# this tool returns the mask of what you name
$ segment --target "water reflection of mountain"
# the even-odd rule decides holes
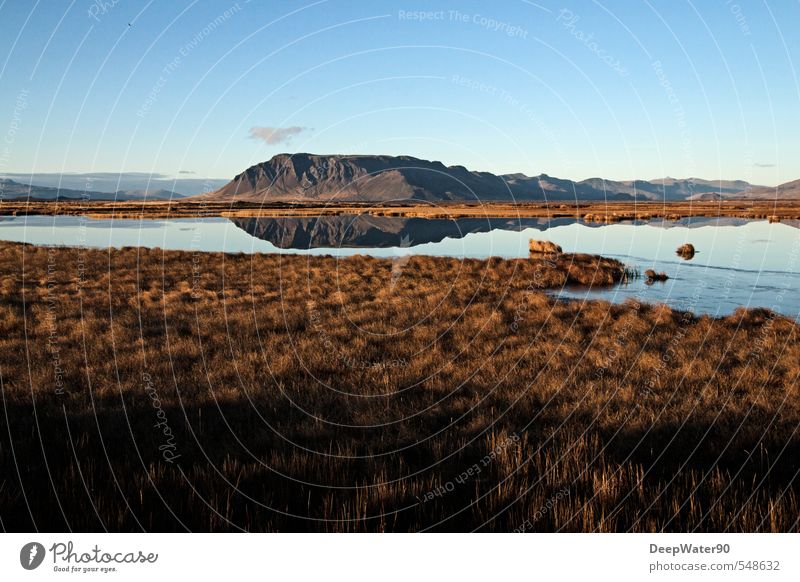
[[[690,228],[699,228],[708,226],[719,227],[732,226],[739,227],[755,222],[767,222],[763,219],[755,220],[750,218],[730,217],[725,216],[721,217],[713,217],[697,216],[684,218],[677,220],[669,220],[657,218],[650,221],[623,221],[622,224],[648,224],[652,226],[663,228],[673,228],[677,227]],[[779,224],[795,228],[800,228],[800,220],[792,219],[782,219]]]
[[[267,241],[279,248],[288,249],[333,248],[366,248],[411,247],[422,244],[439,242],[446,238],[459,239],[470,233],[483,233],[498,229],[517,232],[527,229],[546,230],[553,227],[572,224],[579,221],[572,218],[476,218],[436,219],[343,214],[317,217],[264,218],[235,218],[231,219],[236,226],[254,237]],[[655,227],[667,228],[680,227],[696,228],[706,226],[742,226],[751,220],[731,217],[694,217],[675,221],[664,221],[657,219],[650,222],[635,221],[635,224],[649,224]],[[606,224],[587,221],[584,226],[601,229]],[[634,224],[631,220],[621,224]]]
[[[461,238],[470,233],[488,232],[497,229],[516,231],[532,228],[539,230],[574,223],[575,219],[563,218],[550,220],[546,218],[482,218],[436,219],[376,216],[365,214],[293,218],[237,218],[231,219],[235,225],[254,237],[268,241],[277,247],[287,249],[328,248],[342,247],[355,248],[365,247],[380,248],[411,246],[440,241],[446,238]]]

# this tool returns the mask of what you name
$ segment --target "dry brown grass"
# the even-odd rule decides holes
[[[538,289],[564,284],[568,278],[603,279],[620,265],[596,258],[564,256],[559,262],[412,258],[404,261],[179,253],[154,250],[83,251],[0,244],[0,343],[3,413],[0,417],[0,521],[5,530],[392,531],[442,530],[459,531],[797,531],[797,476],[800,466],[798,376],[800,353],[796,323],[764,311],[742,311],[724,319],[696,318],[655,305],[555,302]]]
[[[380,216],[439,218],[451,219],[467,217],[543,217],[554,218],[569,217],[591,222],[613,223],[628,220],[650,220],[658,218],[675,221],[688,217],[732,217],[775,221],[800,218],[800,200],[768,200],[680,201],[659,202],[645,201],[578,201],[566,204],[562,201],[528,201],[516,203],[492,202],[463,203],[442,201],[433,203],[423,203],[412,201],[387,204],[350,202],[319,204],[266,201],[262,203],[248,202],[226,202],[198,198],[190,200],[164,201],[123,201],[119,202],[97,201],[0,201],[0,215],[84,215],[95,218],[168,218],[221,216],[228,217],[294,217],[365,213]]]
[[[556,256],[562,253],[563,251],[561,246],[551,241],[544,240],[530,239],[529,242],[529,251],[531,255],[540,255],[544,254]]]
[[[676,248],[676,254],[685,260],[690,260],[696,255],[696,250],[694,246],[690,243],[685,243]]]
[[[658,272],[652,269],[647,269],[644,273],[645,279],[647,284],[651,284],[654,282],[663,282],[668,280],[669,276],[664,272]]]

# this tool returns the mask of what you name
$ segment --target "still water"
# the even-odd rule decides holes
[[[471,218],[458,220],[381,217],[366,215],[341,215],[315,218],[216,218],[153,220],[125,219],[101,220],[64,216],[7,217],[0,219],[0,240],[46,245],[105,247],[141,246],[177,250],[218,251],[238,253],[328,254],[338,256],[366,254],[378,257],[398,257],[412,254],[474,258],[528,256],[528,240],[535,237],[559,243],[565,252],[591,253],[616,258],[642,272],[650,268],[668,273],[669,281],[647,285],[642,280],[597,291],[569,287],[553,293],[561,298],[583,299],[600,298],[617,302],[633,296],[645,301],[664,302],[675,308],[716,315],[728,314],[738,307],[766,307],[795,318],[800,314],[800,223],[793,221],[778,223],[729,218],[696,218],[673,222],[634,222],[605,225],[566,219]],[[694,258],[687,262],[675,255],[675,249],[687,241],[698,249]]]

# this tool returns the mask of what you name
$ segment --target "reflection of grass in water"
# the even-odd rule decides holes
[[[622,284],[628,284],[638,279],[640,279],[641,275],[640,269],[634,265],[627,265],[627,263],[624,267],[623,274],[621,281]]]
[[[84,251],[1,245],[0,352],[4,413],[0,415],[0,514],[8,530],[227,530],[402,531],[423,529],[508,531],[516,528],[579,531],[796,530],[799,504],[793,479],[800,467],[798,376],[800,357],[796,324],[758,309],[722,319],[685,317],[662,306],[552,301],[536,289],[594,276],[603,281],[616,264],[587,257],[556,262],[411,258],[391,290],[391,260],[197,254],[138,249]],[[55,394],[55,355],[67,394]],[[481,470],[463,483],[455,480],[477,463]],[[448,483],[453,490],[432,498],[428,493]],[[166,463],[163,448],[173,444],[175,461]],[[77,285],[81,271],[85,282],[79,301]],[[174,438],[165,436],[162,414]]]

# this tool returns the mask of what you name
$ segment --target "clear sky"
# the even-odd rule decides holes
[[[262,1],[0,0],[0,172],[155,172],[184,177],[229,177],[280,152],[403,154],[499,173],[519,172],[577,179],[599,176],[611,179],[676,177],[733,178],[769,185],[800,178],[799,1],[656,0],[599,2],[500,0],[495,2],[377,1]]]

